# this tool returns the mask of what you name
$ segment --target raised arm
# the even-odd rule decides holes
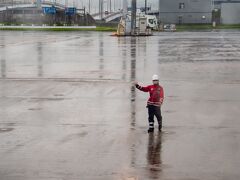
[[[136,83],[135,85],[137,89],[138,89],[144,92],[149,92],[150,88],[149,90],[149,86],[143,87],[139,85]]]

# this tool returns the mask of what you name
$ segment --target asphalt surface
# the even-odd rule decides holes
[[[7,180],[146,180],[150,179],[173,180],[235,180],[240,179],[240,94],[240,31],[198,32],[160,33],[150,37],[127,37],[123,38],[111,37],[109,33],[93,32],[58,32],[17,32],[1,31],[0,36],[0,180]],[[132,81],[137,81],[142,85],[151,84],[151,78],[152,74],[159,74],[161,83],[165,91],[165,100],[162,108],[163,120],[163,132],[159,133],[155,130],[154,134],[147,134],[148,129],[146,102],[148,94],[136,90],[132,85]]]

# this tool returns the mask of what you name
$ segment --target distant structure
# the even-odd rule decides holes
[[[0,23],[7,24],[17,25],[21,24],[34,25],[41,25],[45,24],[50,25],[91,25],[95,24],[95,21],[90,14],[86,13],[85,8],[81,9],[73,6],[68,6],[65,4],[58,3],[61,1],[53,0],[0,0]]]
[[[0,7],[9,6],[9,5],[24,4],[32,4],[35,2],[32,0],[0,0]]]
[[[128,4],[127,0],[123,0],[123,16],[125,17],[127,15],[128,11]]]
[[[240,3],[240,0],[215,0],[213,1],[214,5],[214,8],[217,9],[221,9],[221,5],[224,3]]]
[[[213,1],[211,0],[164,0],[159,0],[160,4],[159,6],[160,10],[160,21],[165,24],[167,23],[180,24],[189,24],[193,23],[198,24],[206,24],[211,23],[212,19],[212,17]]]
[[[221,24],[240,24],[240,1],[229,1],[225,2],[222,2],[219,10],[220,10],[221,17],[221,21],[220,19]]]

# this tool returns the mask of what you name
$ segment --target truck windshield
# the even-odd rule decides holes
[[[153,24],[154,20],[153,22],[153,19],[150,19],[148,20],[150,24]]]

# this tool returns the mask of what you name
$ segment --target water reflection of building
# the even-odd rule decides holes
[[[1,36],[2,47],[0,47],[0,59],[1,73],[1,78],[6,78],[6,64],[5,49],[5,41],[4,36]]]
[[[7,70],[6,57],[5,52],[4,39],[1,39],[1,41],[3,45],[0,50],[0,66],[1,78],[6,78],[7,76],[7,72],[6,68]],[[36,44],[38,45],[36,47],[37,55],[37,67],[38,73],[37,75],[38,77],[42,77],[43,75],[43,56],[42,43],[40,42]]]

